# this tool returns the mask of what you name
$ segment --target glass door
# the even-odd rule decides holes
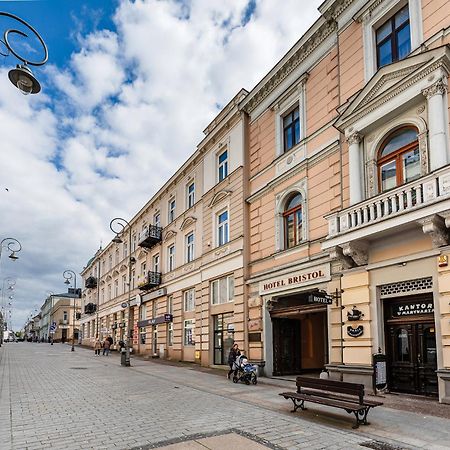
[[[228,354],[234,342],[234,334],[233,313],[226,313],[213,316],[214,318],[214,364],[219,365],[228,365]]]

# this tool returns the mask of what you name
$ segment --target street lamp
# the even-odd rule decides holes
[[[75,326],[76,304],[77,287],[76,286],[76,275],[74,271],[70,270],[66,270],[63,272],[63,276],[65,279],[65,284],[70,285],[72,280],[73,280],[74,284],[74,288],[75,294],[74,299],[73,318],[72,322],[73,326],[72,333],[72,345],[71,350],[73,353],[74,349],[74,344]]]
[[[9,34],[16,34],[24,37],[28,37],[27,34],[19,30],[13,29],[9,29],[4,32],[4,40],[0,40],[0,42],[7,48],[7,54],[0,51],[0,55],[5,56],[13,55],[23,63],[21,64],[17,64],[16,68],[9,71],[8,76],[13,85],[17,87],[23,95],[34,94],[40,92],[41,88],[40,84],[30,69],[29,65],[36,66],[42,66],[48,61],[48,49],[43,39],[35,29],[24,20],[10,13],[0,11],[0,16],[8,17],[19,22],[27,27],[38,39],[44,50],[44,56],[42,60],[36,61],[31,61],[21,56],[13,49],[9,40]]]
[[[132,231],[130,223],[126,220],[122,218],[113,218],[110,223],[110,229],[117,235],[111,240],[115,243],[124,243],[119,234],[124,232],[126,227],[128,227],[128,236],[129,250],[128,254],[129,258],[128,265],[128,287],[127,310],[127,324],[125,346],[125,360],[121,359],[121,365],[129,367],[130,365],[130,355],[131,333],[131,275],[132,271],[131,267],[135,259],[131,256],[132,250],[131,245]]]
[[[8,257],[12,260],[14,261],[18,259],[18,257],[16,253],[20,252],[22,248],[21,244],[18,240],[14,238],[9,237],[1,240],[0,245],[0,262],[3,248],[7,248],[11,253]]]

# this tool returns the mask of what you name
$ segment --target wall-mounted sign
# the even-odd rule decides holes
[[[364,330],[363,325],[360,325],[356,328],[351,327],[353,326],[348,326],[347,329],[347,334],[352,337],[359,337],[363,334]]]
[[[444,267],[448,266],[448,255],[439,255],[438,260],[438,266],[440,267]]]
[[[386,355],[381,353],[373,354],[374,377],[374,384],[377,389],[384,389],[387,385],[387,372],[386,359]]]
[[[310,293],[308,297],[308,303],[324,304],[329,305],[327,304],[332,304],[333,300],[332,298],[324,293]]]
[[[137,322],[137,326],[141,328],[149,326],[151,326],[163,323],[168,323],[173,321],[173,315],[171,314],[165,314],[162,316],[160,316],[156,318],[148,319],[140,321]]]
[[[324,265],[312,267],[307,269],[301,270],[287,274],[282,277],[269,279],[259,282],[259,291],[260,295],[264,295],[287,290],[297,287],[301,287],[330,280],[330,264],[324,264]]]
[[[434,313],[434,305],[432,300],[416,300],[411,302],[395,304],[392,305],[392,317],[400,317]]]
[[[363,315],[364,317],[364,314],[354,306],[351,311],[348,311],[347,314],[347,319],[350,321],[355,321],[360,320]]]
[[[127,302],[123,302],[122,304],[121,302],[121,307],[123,308],[127,308],[128,304]]]
[[[163,296],[167,294],[167,288],[165,287],[144,295],[142,295],[141,302],[143,303],[156,298]]]

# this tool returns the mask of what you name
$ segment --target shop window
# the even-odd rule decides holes
[[[184,345],[195,345],[195,321],[196,320],[193,319],[189,320],[185,320],[184,323]]]
[[[302,197],[299,193],[295,193],[287,200],[283,214],[285,241],[285,248],[290,248],[299,244],[302,240],[303,232],[302,227],[303,227],[302,204]]]
[[[391,63],[405,58],[410,53],[411,49],[410,23],[409,16],[409,9],[407,5],[376,29],[376,41],[377,67],[379,68]]]
[[[418,131],[414,128],[409,127],[402,128],[392,133],[383,143],[378,154],[378,171],[380,191],[385,192],[402,184],[419,178],[421,174],[419,149],[418,140]]]

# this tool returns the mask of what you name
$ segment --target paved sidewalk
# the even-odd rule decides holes
[[[437,418],[423,418],[411,413],[403,413],[385,408],[374,409],[369,416],[372,425],[355,431],[351,428],[353,422],[347,413],[320,411],[315,408],[296,414],[289,414],[290,404],[277,395],[279,387],[261,383],[256,386],[230,383],[226,377],[192,367],[177,367],[133,358],[131,368],[120,367],[118,357],[94,357],[92,351],[78,348],[72,353],[69,346],[29,343],[7,344],[0,349],[0,449],[97,449],[141,449],[168,446],[173,449],[189,448],[234,449],[245,448],[249,450],[264,448],[289,449],[427,448],[436,450],[447,448],[450,441],[448,420]],[[378,440],[392,445],[382,447]]]

